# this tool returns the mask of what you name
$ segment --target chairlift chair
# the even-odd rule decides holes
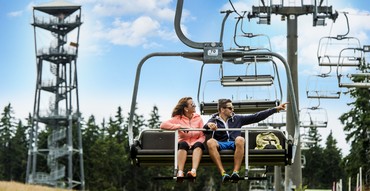
[[[314,107],[310,107],[308,108],[304,108],[300,110],[300,126],[304,128],[326,128],[328,123],[328,118],[326,110],[324,108]]]
[[[324,74],[313,75],[308,78],[306,88],[306,94],[307,98],[312,99],[339,99],[341,94],[341,89],[336,85],[337,81],[337,76],[332,75],[323,73]]]
[[[356,67],[360,65],[362,56],[362,51],[357,51],[362,49],[361,44],[358,38],[346,36],[349,34],[350,27],[349,29],[349,23],[348,18],[346,13],[344,12],[345,17],[347,25],[347,31],[345,34],[334,36],[328,36],[320,38],[317,53],[318,61],[320,66],[339,67],[337,66],[346,67]],[[352,50],[354,51],[349,51],[345,53],[342,52],[345,50]]]
[[[133,164],[140,166],[154,166],[169,165],[174,166],[174,177],[176,176],[177,166],[177,131],[164,131],[159,129],[153,130],[143,130],[137,138],[133,139],[133,116],[135,112],[135,108],[140,76],[140,70],[145,61],[149,58],[155,56],[182,56],[186,58],[183,54],[196,55],[193,53],[155,53],[147,56],[140,62],[136,75],[133,97],[131,104],[131,109],[128,130],[130,150],[130,154]],[[235,129],[242,132],[244,136],[248,137],[248,144],[245,144],[246,150],[244,159],[245,161],[246,174],[243,179],[248,179],[248,169],[250,165],[282,165],[282,166],[291,164],[294,160],[296,144],[295,144],[299,135],[294,137],[294,139],[283,131],[276,129]],[[274,132],[279,138],[283,149],[266,149],[260,150],[254,149],[256,143],[255,140],[257,134],[270,131]],[[225,163],[233,163],[233,151],[228,151],[226,150],[221,152],[221,156]],[[208,165],[213,163],[206,151],[202,159],[202,165]],[[293,113],[296,105],[293,93],[292,97]],[[290,89],[291,87],[292,81],[287,74]],[[191,157],[191,152],[189,152],[187,157]],[[299,118],[294,118],[297,123]],[[273,53],[265,53],[267,54],[276,55]],[[296,124],[296,129],[298,129],[298,124]],[[297,112],[294,116],[298,117]],[[234,129],[227,129],[230,131]],[[225,55],[229,55],[226,52]],[[292,90],[287,92],[293,92]]]
[[[281,111],[258,123],[258,127],[264,126],[276,128],[282,129],[281,128],[286,126],[286,120],[287,116],[286,115],[286,111],[284,110],[282,111]]]
[[[248,67],[252,64],[248,63],[247,66],[247,74],[239,75],[224,75],[224,66],[220,64],[220,71],[221,75],[220,80],[221,86],[226,88],[230,87],[239,88],[258,87],[265,86],[270,86],[274,85],[275,75],[277,76],[276,81],[277,79],[280,96],[280,100],[277,95],[275,88],[275,99],[258,99],[254,98],[250,99],[233,99],[234,111],[236,113],[253,113],[277,106],[282,98],[282,92],[280,83],[280,79],[277,70],[276,63],[270,60],[268,64],[272,64],[274,71],[275,71],[273,75],[262,74],[258,74],[258,69],[255,67],[253,70],[253,74],[248,74]],[[207,115],[215,113],[218,111],[217,106],[217,100],[205,101],[204,97],[206,88],[209,81],[206,81],[203,88],[202,99],[201,103],[199,100],[200,91],[202,82],[203,66],[200,74],[198,92],[198,102],[200,106],[200,111],[202,115]],[[257,65],[260,63],[255,57],[253,61],[252,65]],[[224,91],[229,91],[231,88],[223,90]],[[261,63],[267,64],[263,62]]]
[[[241,51],[235,52],[228,52],[223,50],[222,42],[216,43],[202,43],[194,42],[187,38],[185,36],[181,30],[180,25],[182,8],[184,0],[178,0],[175,17],[175,27],[176,33],[182,42],[190,47],[204,50],[199,52],[165,52],[153,53],[146,56],[140,61],[137,68],[132,99],[129,119],[128,124],[128,130],[130,153],[133,164],[140,166],[151,165],[157,166],[166,165],[170,165],[174,167],[174,171],[172,179],[176,177],[177,166],[178,130],[172,131],[166,131],[158,129],[142,130],[137,138],[134,138],[133,131],[133,123],[135,112],[141,69],[145,62],[152,57],[161,56],[174,56],[203,61],[202,71],[204,64],[218,64],[228,60],[234,60],[238,58],[258,56],[268,56],[277,58],[285,66],[288,88],[288,92],[291,98],[292,109],[295,131],[299,132],[299,121],[297,105],[289,67],[284,58],[278,54],[271,52],[258,52],[250,53]],[[245,145],[245,154],[244,158],[245,168],[245,175],[242,179],[248,179],[248,169],[250,165],[289,165],[294,161],[295,153],[299,138],[299,133],[295,133],[294,138],[280,130],[276,129],[238,129],[218,129],[218,131],[241,131],[243,136],[249,141]],[[256,137],[259,133],[265,133],[272,132],[279,138],[282,149],[255,149]],[[223,150],[220,153],[224,163],[233,163],[233,156],[234,154],[232,150]],[[202,165],[213,164],[206,150],[202,157]],[[208,55],[213,50],[217,51],[217,55]],[[190,150],[187,157],[192,155]],[[198,101],[199,99],[199,84],[198,91]],[[191,131],[196,129],[185,129]]]
[[[351,37],[344,37],[340,38],[336,37],[332,37],[322,37],[319,42],[319,47],[317,53],[318,61],[320,66],[326,66],[337,67],[339,62],[339,66],[346,67],[355,67],[359,66],[362,56],[362,51],[358,51],[362,48],[360,42],[357,38]],[[347,49],[350,50],[343,53],[342,52],[342,56],[339,56],[340,52]]]
[[[370,88],[370,80],[369,63],[367,63],[366,58],[368,57],[366,57],[369,51],[367,46],[365,46],[359,50],[363,52],[363,57],[359,60],[361,60],[361,62],[357,69],[349,70],[350,71],[342,69],[344,68],[338,67],[337,70],[338,85],[339,87],[348,88]]]

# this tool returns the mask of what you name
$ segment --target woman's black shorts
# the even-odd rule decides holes
[[[190,146],[186,143],[188,142],[179,142],[178,145],[178,149],[182,149],[188,151],[189,149],[193,150],[198,147],[202,149],[203,150],[205,150],[205,148],[203,144],[204,143],[198,142],[196,142],[190,149]]]

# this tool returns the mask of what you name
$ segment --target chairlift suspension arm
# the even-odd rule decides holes
[[[342,38],[348,35],[350,31],[349,22],[348,17],[346,12],[343,12],[344,15],[346,19],[347,28],[347,32],[343,35],[337,35],[338,38]]]
[[[221,31],[220,38],[219,42],[222,43],[223,41],[223,36],[225,23],[228,17],[232,12],[231,10],[226,10],[228,11],[221,11],[221,13],[226,13],[222,22]]]
[[[234,43],[237,47],[242,48],[242,46],[237,43],[236,38],[237,34],[237,30],[238,26],[237,28],[239,21],[240,23],[241,17],[238,17],[238,18],[235,25],[234,30],[234,36],[233,37]]]

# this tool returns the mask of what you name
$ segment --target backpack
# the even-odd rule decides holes
[[[270,132],[262,132],[256,136],[256,148],[254,149],[282,149],[282,146],[280,145],[280,141],[279,139],[274,133]]]

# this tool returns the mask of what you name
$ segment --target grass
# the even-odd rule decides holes
[[[48,187],[44,186],[36,185],[32,185],[16,182],[12,182],[0,181],[0,191],[66,191],[66,189],[61,189]]]

